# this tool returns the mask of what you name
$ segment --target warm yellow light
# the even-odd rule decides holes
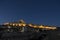
[[[57,28],[55,27],[45,27],[45,29],[54,30]]]
[[[21,26],[26,26],[26,24],[25,24],[20,23],[20,24],[17,25]]]
[[[15,26],[15,24],[12,25]]]
[[[32,27],[32,24],[27,25],[31,27]]]
[[[32,27],[37,28],[36,24],[35,26]]]
[[[22,26],[20,23],[19,26]]]
[[[39,28],[44,28],[44,26],[42,25],[40,25]]]
[[[55,27],[50,28],[54,30],[58,28]]]
[[[21,24],[24,26],[26,26],[26,24]]]
[[[53,27],[41,25],[29,24],[28,25],[29,27],[36,28],[40,28],[50,30],[54,30],[58,28],[54,27]],[[24,27],[28,24],[24,24],[26,23],[22,20],[20,20],[19,23],[4,23],[4,25],[11,26],[15,26]]]
[[[47,28],[51,28],[49,27],[44,27]]]
[[[18,24],[15,25],[18,26]]]

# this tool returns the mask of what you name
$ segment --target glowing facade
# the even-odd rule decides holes
[[[35,29],[40,29],[51,30],[56,30],[57,28],[56,27],[48,26],[41,25],[31,24],[27,24],[22,20],[18,21],[20,22],[14,22],[8,23],[4,23],[4,25],[8,26],[9,29],[9,26],[22,28],[22,31],[27,30],[25,28],[29,27]]]

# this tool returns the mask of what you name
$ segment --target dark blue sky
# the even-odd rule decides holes
[[[24,19],[27,23],[31,22],[30,23],[40,24],[49,25],[53,25],[60,26],[60,0],[0,0],[0,23],[9,22],[14,21],[18,21],[20,19]]]

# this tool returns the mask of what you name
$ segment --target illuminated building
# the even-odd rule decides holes
[[[37,31],[37,33],[40,29],[45,30],[56,30],[58,28],[51,26],[47,26],[34,24],[26,24],[23,20],[19,20],[21,21],[16,22],[4,23],[4,25],[8,27],[10,29],[11,28],[15,28],[19,30],[16,30],[22,32],[27,31]],[[9,30],[8,29],[8,31],[9,31]]]

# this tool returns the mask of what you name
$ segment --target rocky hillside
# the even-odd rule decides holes
[[[47,36],[48,40],[60,40],[60,27],[58,27],[57,30],[53,31],[48,31],[48,38]]]
[[[52,30],[48,31],[44,31],[36,32],[22,32],[24,33],[18,32],[3,32],[1,28],[0,33],[0,40],[34,40],[32,39],[37,40],[60,40],[60,27],[58,27],[57,30],[53,30],[52,32]]]

